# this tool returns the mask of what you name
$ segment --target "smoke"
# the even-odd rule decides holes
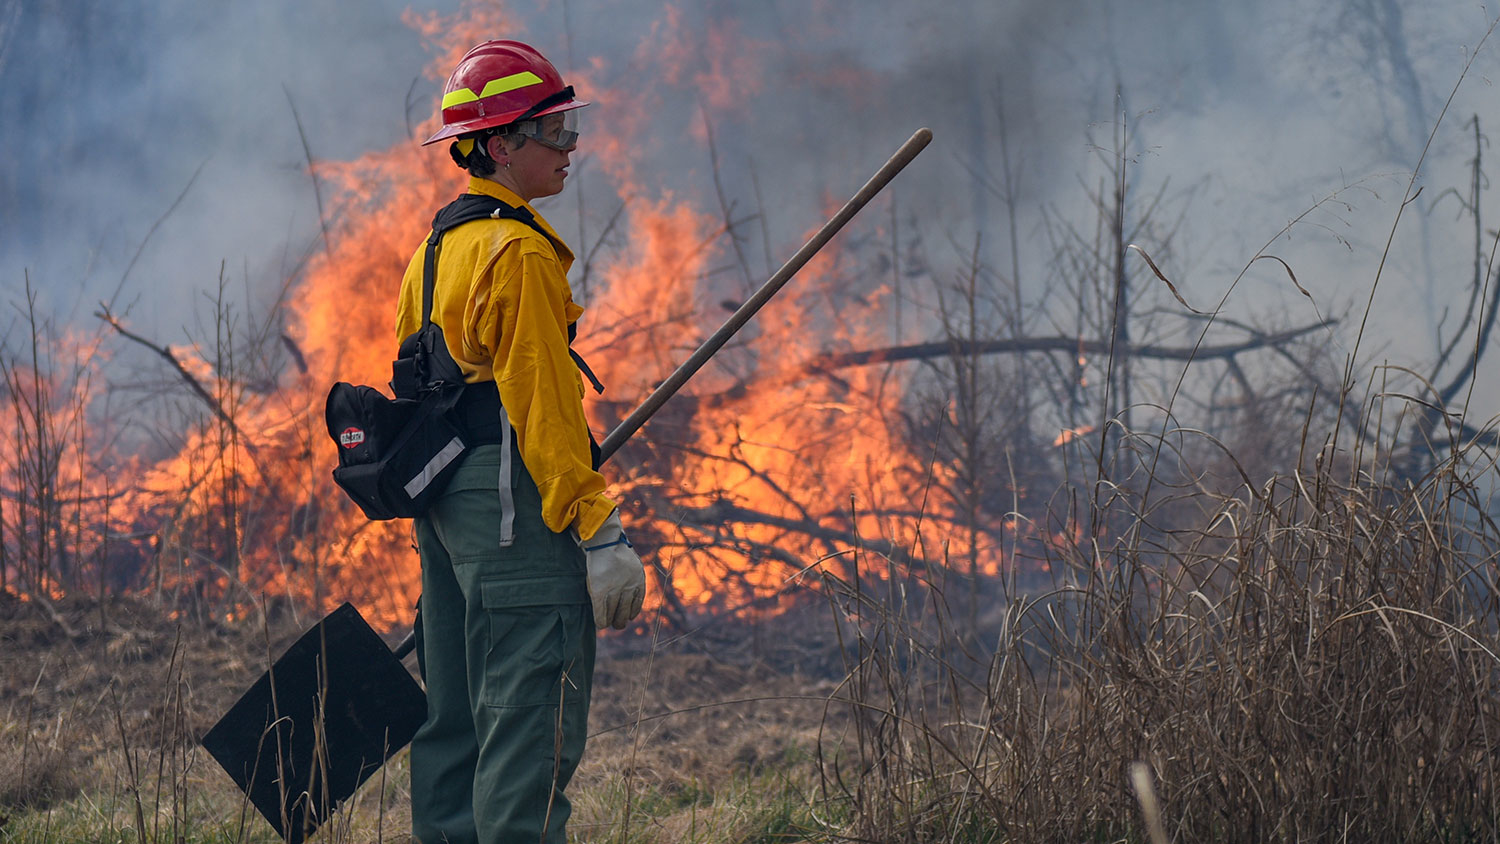
[[[526,22],[522,36],[543,48],[593,100],[571,190],[543,206],[570,237],[596,237],[621,201],[619,179],[588,155],[589,144],[626,143],[636,174],[649,174],[654,190],[748,219],[756,270],[770,269],[820,218],[826,202],[846,196],[918,125],[932,126],[939,140],[892,188],[886,210],[925,234],[937,273],[980,238],[981,254],[996,267],[1018,266],[1031,290],[1054,283],[1049,242],[1059,222],[1091,227],[1090,199],[1108,162],[1124,161],[1140,198],[1161,192],[1172,245],[1165,268],[1196,302],[1212,305],[1259,246],[1310,206],[1318,208],[1276,246],[1326,313],[1362,299],[1427,133],[1488,23],[1481,8],[1419,6],[1413,0],[1261,1],[1237,4],[1088,0],[1006,3],[960,0],[921,4],[851,0],[710,0],[698,3],[556,0],[510,12]],[[198,296],[225,271],[252,302],[270,300],[318,244],[319,214],[302,143],[319,159],[346,160],[410,140],[432,111],[440,82],[425,74],[433,54],[403,17],[409,0],[270,0],[249,4],[83,0],[0,0],[0,279],[14,300],[27,273],[59,320],[86,320],[93,302],[118,296],[145,332],[176,342]],[[1419,228],[1406,226],[1377,303],[1376,330],[1393,336],[1417,312],[1424,328],[1391,341],[1392,353],[1430,356],[1433,330],[1458,302],[1474,253],[1458,225],[1427,231],[1429,250],[1413,247]],[[1474,142],[1461,126],[1485,104],[1494,50],[1487,45],[1426,161],[1423,212],[1446,187],[1462,187]],[[1312,315],[1285,278],[1257,270],[1229,309],[1305,323]],[[1015,245],[1005,237],[1007,172],[1020,236]],[[415,11],[459,12],[457,0],[428,0]],[[712,135],[717,168],[701,142]]]
[[[44,305],[61,320],[86,319],[94,303],[120,292],[120,303],[138,302],[135,314],[146,326],[177,342],[197,291],[214,287],[223,263],[234,281],[273,290],[311,244],[319,223],[293,103],[314,156],[340,158],[399,142],[405,135],[404,98],[426,57],[418,36],[400,21],[407,0],[351,4],[328,0],[287,0],[242,4],[165,0],[149,3],[90,0],[8,0],[0,3],[0,118],[0,278],[8,291],[19,291],[24,273],[41,292]]]

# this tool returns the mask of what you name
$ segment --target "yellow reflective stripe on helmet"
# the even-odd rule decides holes
[[[470,88],[460,88],[445,94],[442,101],[442,108],[446,109],[453,106],[475,101],[479,99]]]
[[[469,88],[460,88],[445,94],[442,101],[442,108],[448,108],[533,85],[540,84],[544,81],[530,70],[490,80],[486,83],[481,93],[477,95]]]
[[[536,84],[542,84],[543,80],[530,70],[492,80],[487,82],[479,98],[485,98]]]

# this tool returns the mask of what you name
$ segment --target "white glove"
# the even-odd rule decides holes
[[[590,540],[582,540],[575,526],[572,534],[586,554],[587,587],[591,597],[596,626],[622,629],[641,612],[646,586],[642,561],[625,535],[616,508]]]

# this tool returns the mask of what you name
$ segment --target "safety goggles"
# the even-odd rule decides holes
[[[516,135],[531,139],[544,146],[561,151],[572,149],[578,140],[578,109],[573,109],[564,112],[518,121],[511,126],[507,134]]]

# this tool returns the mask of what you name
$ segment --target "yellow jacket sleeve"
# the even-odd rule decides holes
[[[516,432],[522,459],[540,490],[543,520],[556,533],[576,524],[582,539],[591,538],[617,505],[605,495],[605,480],[591,465],[587,426],[582,407],[583,388],[580,374],[568,351],[567,326],[580,309],[571,302],[571,290],[555,256],[534,240],[523,238],[507,241],[495,257],[488,291],[479,290],[486,280],[481,273],[471,294],[465,345],[474,344],[490,352],[501,400]]]

